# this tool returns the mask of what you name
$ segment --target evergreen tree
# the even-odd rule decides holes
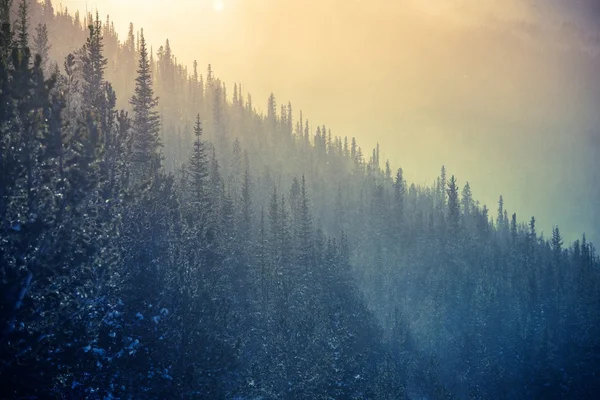
[[[390,160],[386,160],[385,169],[385,174],[386,178],[388,181],[392,179],[392,174],[391,167],[389,161]]]
[[[89,34],[86,43],[83,48],[82,63],[82,96],[86,109],[90,111],[94,116],[93,118],[100,118],[105,109],[106,104],[105,91],[105,81],[104,74],[108,62],[103,53],[104,46],[102,32],[102,25],[99,19],[99,15],[97,12],[95,21],[88,26]],[[102,130],[107,130],[104,126]]]
[[[496,219],[497,226],[499,230],[503,230],[505,228],[507,221],[504,221],[504,203],[503,196],[500,196],[498,202],[497,218]]]
[[[18,45],[22,52],[29,47],[29,0],[21,0],[19,4],[18,11],[17,39]],[[10,8],[10,1],[9,6]]]
[[[473,201],[472,195],[470,187],[469,182],[466,182],[464,187],[463,188],[461,197],[462,213],[468,218],[471,214],[471,212]]]
[[[194,130],[195,140],[194,140],[192,153],[189,162],[189,186],[193,192],[192,201],[195,205],[194,212],[199,220],[203,222],[208,212],[209,203],[208,190],[208,182],[209,174],[208,170],[206,148],[202,136],[202,126],[199,113],[198,113]]]
[[[558,261],[560,257],[562,250],[563,241],[558,226],[554,226],[556,227],[553,227],[552,242],[551,241],[552,247],[552,251],[553,249],[555,259]]]
[[[19,14],[11,30],[8,0],[0,0],[0,196],[0,398],[150,398],[398,398],[414,396],[450,399],[448,387],[469,398],[591,398],[600,388],[596,355],[600,346],[599,257],[587,236],[567,246],[556,226],[548,240],[513,214],[510,221],[502,198],[491,221],[488,208],[475,200],[467,183],[460,198],[454,176],[447,183],[445,167],[433,185],[407,185],[400,169],[394,178],[388,164],[381,172],[379,145],[366,157],[354,138],[350,143],[322,125],[313,131],[301,113],[295,124],[291,104],[276,106],[273,93],[264,116],[254,111],[250,94],[245,109],[241,85],[235,83],[232,104],[227,99],[225,83],[215,76],[210,65],[206,81],[180,63],[167,42],[158,53],[158,62],[145,52],[143,34],[136,40],[133,27],[121,45],[109,20],[96,32],[99,16],[83,18],[94,32],[91,36],[67,12],[43,14],[56,55],[63,51],[64,37],[88,41],[84,49],[66,58],[64,76],[44,81],[43,57],[32,57],[43,35],[38,25],[30,51],[19,43]],[[108,81],[134,106],[132,117],[116,108],[120,98]],[[165,166],[161,167],[158,132],[164,126]],[[101,59],[111,59],[111,68],[95,68],[91,58]],[[140,74],[134,82],[135,51],[140,51]],[[31,2],[31,20],[38,24],[40,7]],[[207,116],[205,139],[197,112]],[[177,179],[162,172],[177,169]],[[162,102],[157,105],[151,79]]]
[[[252,227],[252,211],[251,184],[250,168],[247,153],[244,153],[244,169],[241,193],[241,227],[242,237],[249,241]]]
[[[532,243],[535,243],[537,237],[536,233],[535,224],[536,221],[534,217],[532,216],[529,223],[529,238]]]
[[[394,183],[395,216],[394,216],[400,229],[403,229],[403,225],[405,208],[406,184],[404,179],[402,167],[397,170],[397,171]]]
[[[34,54],[40,55],[42,62],[41,66],[42,70],[47,73],[48,71],[49,52],[52,46],[49,43],[48,30],[46,24],[38,24],[35,35],[33,39],[33,47],[32,47]]]
[[[140,51],[139,66],[137,72],[135,91],[130,101],[133,108],[133,119],[132,123],[133,135],[133,153],[132,160],[134,167],[135,179],[139,182],[152,178],[160,168],[161,162],[159,151],[161,144],[159,137],[160,125],[160,118],[156,109],[158,105],[158,98],[154,96],[147,50],[145,39],[142,30],[140,41]]]
[[[299,225],[299,235],[298,239],[299,253],[298,264],[305,270],[309,270],[311,266],[312,242],[312,220],[309,209],[309,205],[306,190],[306,182],[304,174],[302,177],[301,186],[299,210],[299,216],[298,221]]]
[[[267,111],[267,119],[272,127],[274,128],[277,120],[276,111],[276,103],[275,94],[271,93],[268,100]]]
[[[510,227],[511,237],[513,241],[513,243],[516,243],[517,235],[518,234],[517,229],[517,222],[516,213],[513,213],[511,219],[511,225]]]
[[[0,0],[0,60],[4,65],[3,73],[7,71],[6,67],[10,61],[10,56],[12,48],[13,34],[11,27],[11,10],[12,0]],[[6,77],[5,75],[3,78],[6,83]]]
[[[460,218],[460,210],[458,194],[458,187],[454,175],[452,175],[448,183],[448,187],[446,191],[448,196],[448,218],[452,232],[456,234],[459,228]]]
[[[440,204],[440,208],[443,212],[445,211],[446,203],[446,194],[447,181],[446,170],[445,166],[442,166],[440,176],[440,183],[439,181],[440,193],[439,192],[440,197],[439,200]]]

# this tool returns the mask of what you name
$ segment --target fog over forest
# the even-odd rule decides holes
[[[600,103],[598,5],[593,0],[507,1],[500,6],[490,0],[281,2],[276,0],[98,1],[0,0],[0,399],[594,399],[600,391],[600,256],[594,243],[600,239],[598,161],[600,122],[597,110]]]
[[[270,91],[283,101],[290,101],[318,124],[326,124],[336,134],[356,137],[369,149],[381,143],[384,158],[389,158],[394,168],[403,167],[409,181],[428,185],[434,180],[442,163],[464,180],[468,180],[479,200],[491,207],[502,193],[510,209],[522,215],[536,215],[543,233],[550,235],[553,224],[559,224],[569,241],[585,232],[597,242],[600,238],[600,216],[595,206],[600,200],[597,157],[599,147],[600,61],[600,6],[596,0],[495,0],[327,1],[223,0],[224,10],[216,13],[213,0],[180,0],[174,8],[161,1],[62,0],[70,10],[110,13],[120,37],[126,36],[129,22],[147,29],[148,40],[156,49],[168,38],[178,59],[189,68],[196,59],[201,66],[210,63],[226,82],[240,82],[257,99],[256,106],[264,112]]]

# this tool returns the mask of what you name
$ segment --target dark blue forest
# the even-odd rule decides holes
[[[195,62],[191,71],[177,61],[168,41],[155,52],[148,48],[143,33],[131,25],[127,39],[121,43],[110,20],[55,10],[51,2],[0,1],[0,399],[598,399],[600,391],[600,257],[586,237],[565,244],[557,225],[548,239],[536,231],[535,217],[521,218],[506,209],[502,196],[492,210],[474,199],[466,177],[455,177],[442,166],[439,177],[428,187],[407,183],[402,168],[395,171],[380,156],[380,146],[366,153],[353,138],[332,135],[327,126],[316,126],[270,95],[265,114],[256,111],[252,98],[235,82],[232,97],[210,67],[201,75]]]

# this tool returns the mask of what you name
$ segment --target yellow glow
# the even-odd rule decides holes
[[[270,92],[274,92],[280,105],[292,101],[296,120],[301,109],[312,127],[324,123],[334,134],[356,136],[365,154],[380,142],[383,160],[389,158],[393,168],[402,166],[408,181],[430,185],[443,163],[462,185],[468,180],[475,196],[494,211],[499,194],[503,194],[507,207],[524,221],[533,214],[547,234],[556,222],[564,235],[586,231],[589,236],[600,237],[600,214],[590,206],[592,198],[600,202],[600,191],[588,171],[598,171],[594,150],[598,142],[600,82],[596,77],[600,67],[600,31],[595,24],[579,24],[565,13],[576,5],[597,0],[535,2],[519,0],[306,0],[302,1],[258,0],[54,0],[73,10],[99,10],[102,20],[108,12],[122,41],[132,21],[136,30],[143,28],[147,41],[155,50],[168,40],[179,61],[190,67],[196,59],[202,74],[210,62],[217,76],[225,81],[231,97],[233,82],[242,82],[245,93],[251,91],[255,106],[264,112]],[[71,53],[82,41],[67,48]],[[554,184],[548,184],[548,176],[553,176]]]
[[[213,3],[213,7],[215,11],[220,13],[221,12],[224,10],[225,6],[224,2],[221,0],[215,0]]]

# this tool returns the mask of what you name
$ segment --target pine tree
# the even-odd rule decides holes
[[[2,102],[0,130],[0,216],[5,223],[0,229],[0,290],[3,294],[0,310],[0,350],[1,368],[0,397],[9,398],[22,394],[28,397],[43,397],[52,392],[64,392],[68,383],[56,379],[59,373],[57,367],[75,359],[78,366],[88,365],[89,358],[68,350],[55,353],[55,349],[68,343],[87,343],[97,336],[101,321],[95,317],[105,313],[99,299],[104,291],[114,263],[114,250],[107,241],[114,221],[104,221],[99,217],[100,191],[104,179],[96,173],[103,156],[101,143],[85,121],[81,121],[73,135],[63,125],[64,89],[62,80],[57,83],[54,79],[44,80],[39,55],[30,66],[28,48],[16,42],[11,45],[12,69],[4,70],[6,60],[0,59],[0,98]],[[70,374],[80,381],[85,380],[80,369],[74,367]],[[7,137],[13,143],[10,147],[3,146]],[[73,396],[80,397],[79,391],[72,391]]]
[[[12,49],[13,33],[11,26],[11,8],[12,0],[0,0],[0,62],[3,66],[3,72],[5,72],[10,60],[10,54]],[[6,77],[2,78],[6,80]]]
[[[49,43],[48,34],[48,30],[46,24],[39,24],[36,28],[36,33],[33,39],[33,53],[41,56],[42,62],[41,67],[43,71],[47,73],[48,71],[49,50],[51,49],[51,45]]]
[[[290,136],[292,133],[293,119],[293,115],[292,106],[291,102],[288,102],[286,110],[287,114],[286,116],[287,128],[287,132]]]
[[[529,223],[529,238],[532,243],[535,243],[537,236],[536,234],[535,223],[536,222],[535,217],[532,216]]]
[[[517,222],[516,213],[513,213],[511,219],[511,223],[510,228],[511,236],[513,243],[513,247],[516,243],[518,231],[517,233]]]
[[[252,209],[251,188],[252,182],[251,184],[250,168],[247,153],[244,153],[244,169],[241,193],[241,232],[246,241],[250,241],[250,236],[252,224]]]
[[[130,23],[129,26],[127,37],[125,44],[125,48],[129,51],[131,56],[134,56],[135,52],[135,42],[134,27],[133,23]]]
[[[224,120],[223,109],[223,95],[221,83],[217,81],[217,84],[213,84],[213,89],[211,95],[212,100],[213,126],[214,140],[217,145],[221,146],[224,151],[225,143]]]
[[[267,111],[267,119],[272,128],[274,129],[277,119],[276,105],[276,101],[274,93],[270,93],[268,100]]]
[[[301,185],[299,217],[299,244],[298,242],[299,250],[299,257],[297,261],[301,267],[307,271],[310,269],[312,249],[312,219],[310,213],[308,197],[306,191],[306,182],[304,174],[302,177]]]
[[[553,227],[552,238],[551,244],[554,255],[556,261],[560,261],[559,260],[562,250],[563,241],[558,226]]]
[[[442,212],[444,212],[446,207],[446,194],[447,180],[446,169],[444,165],[442,165],[441,169],[439,187],[440,185],[440,208]]]
[[[242,163],[243,163],[242,157],[243,158],[241,146],[239,139],[235,138],[230,155],[229,170],[228,185],[228,189],[232,197],[232,201],[237,204],[239,200],[241,187],[240,179],[242,179],[243,173]]]
[[[54,14],[54,8],[52,2],[52,0],[44,0],[43,13],[44,16],[53,16]]]
[[[194,130],[194,140],[192,153],[188,164],[189,176],[190,181],[189,186],[193,194],[192,201],[196,206],[193,210],[202,221],[208,212],[207,208],[209,204],[208,191],[208,180],[209,174],[207,162],[207,157],[205,145],[202,136],[202,126],[199,113],[198,113]]]
[[[271,258],[274,262],[279,258],[278,253],[278,246],[277,246],[280,235],[280,226],[281,228],[279,205],[277,192],[277,188],[275,186],[273,189],[272,195],[270,199],[268,212],[269,222],[269,237],[268,241],[270,246]]]
[[[385,165],[385,174],[386,180],[391,181],[392,179],[392,172],[390,164],[389,159],[387,159]]]
[[[499,230],[503,230],[506,225],[507,221],[504,221],[504,202],[502,194],[499,198],[498,202],[497,219],[496,218],[497,227]]]
[[[404,215],[404,206],[406,190],[406,184],[404,180],[402,168],[398,168],[396,175],[396,178],[394,182],[394,189],[395,211],[395,218],[401,230],[403,225]]]
[[[253,104],[252,101],[252,97],[250,93],[248,93],[247,99],[246,108],[248,111],[249,112],[254,112]]]
[[[208,93],[211,93],[214,83],[214,77],[212,68],[211,64],[208,64],[207,71],[206,84],[208,91]]]
[[[143,181],[152,177],[160,168],[161,163],[159,149],[161,145],[159,137],[160,125],[160,118],[156,109],[158,105],[158,97],[154,96],[146,43],[142,30],[140,41],[140,57],[138,66],[135,91],[130,101],[133,108],[133,120],[132,124],[133,134],[133,151],[132,160],[137,181]]]
[[[193,68],[191,84],[191,93],[192,105],[197,107],[197,105],[199,102],[201,88],[199,87],[200,83],[200,80],[198,72],[198,64],[196,60],[194,60],[193,63]]]
[[[22,0],[19,4],[18,11],[17,39],[18,45],[22,52],[29,47],[29,0]]]
[[[469,182],[466,182],[464,187],[463,187],[461,199],[462,209],[463,214],[467,217],[471,216],[471,212],[473,200]]]
[[[448,183],[448,187],[446,191],[448,196],[448,218],[450,225],[450,227],[455,234],[458,231],[460,219],[460,210],[458,194],[458,187],[454,175],[452,175]]]
[[[96,12],[96,17],[94,22],[88,26],[89,34],[86,43],[83,48],[82,63],[82,96],[84,103],[84,108],[90,111],[94,117],[100,119],[106,107],[104,71],[105,71],[108,61],[103,54],[104,47],[102,33],[102,25],[99,19],[99,14]]]

